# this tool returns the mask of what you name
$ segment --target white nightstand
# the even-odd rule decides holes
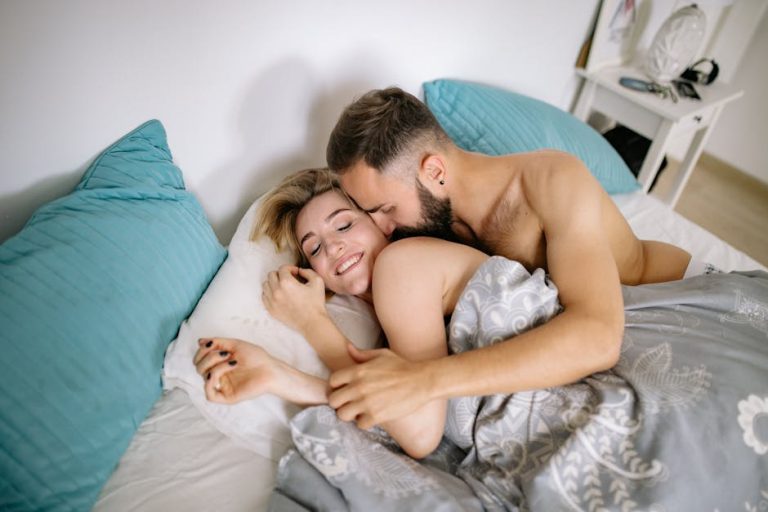
[[[740,97],[743,91],[729,85],[716,82],[707,86],[699,85],[694,86],[701,97],[700,101],[680,97],[676,104],[670,98],[662,99],[651,93],[636,91],[620,85],[619,78],[625,76],[647,80],[641,71],[633,67],[622,66],[605,68],[589,73],[580,68],[575,71],[586,80],[573,112],[577,118],[586,121],[592,110],[598,111],[651,140],[651,145],[640,170],[638,180],[647,193],[664,157],[666,148],[673,136],[688,132],[695,131],[672,189],[663,200],[674,207],[702,151],[707,138],[721,111],[727,103]]]

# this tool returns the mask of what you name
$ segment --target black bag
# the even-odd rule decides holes
[[[615,128],[607,131],[603,135],[619,154],[625,162],[633,174],[637,176],[649,149],[651,144],[650,140],[626,127],[621,125],[617,124]],[[653,189],[662,171],[667,166],[667,160],[665,156],[649,190]]]

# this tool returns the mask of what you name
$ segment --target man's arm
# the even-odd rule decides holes
[[[357,359],[371,362],[334,373],[329,382],[335,390],[329,397],[329,402],[343,419],[362,418],[358,423],[362,428],[400,416],[428,401],[440,398],[513,392],[567,384],[596,372],[611,368],[618,359],[623,328],[623,304],[618,273],[603,227],[600,208],[603,191],[580,162],[574,158],[559,154],[555,157],[560,167],[545,172],[528,186],[536,189],[526,194],[540,219],[546,236],[548,265],[551,277],[559,289],[564,312],[542,326],[495,345],[436,360],[421,362],[405,361],[394,354],[379,350]]]

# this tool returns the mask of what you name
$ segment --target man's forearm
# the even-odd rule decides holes
[[[510,339],[485,348],[472,350],[464,353],[427,362],[423,368],[422,378],[429,391],[429,396],[433,399],[506,393],[551,387],[571,383],[591,374],[608,369],[615,365],[619,355],[622,329],[605,322],[582,318],[566,311],[543,325]]]

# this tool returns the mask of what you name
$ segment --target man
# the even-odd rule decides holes
[[[343,188],[362,209],[368,212],[388,237],[424,234],[452,238],[523,263],[529,270],[545,268],[558,288],[564,312],[546,324],[495,346],[417,364],[403,359],[385,349],[361,353],[350,347],[350,354],[361,364],[332,374],[330,402],[343,420],[356,420],[361,429],[403,416],[434,399],[535,389],[565,384],[614,366],[619,357],[624,321],[620,283],[635,284],[682,279],[691,260],[689,253],[669,244],[638,240],[616,206],[578,158],[558,151],[542,151],[493,157],[464,151],[451,142],[424,103],[398,88],[371,91],[345,109],[331,135],[327,151],[328,166],[339,174]]]

